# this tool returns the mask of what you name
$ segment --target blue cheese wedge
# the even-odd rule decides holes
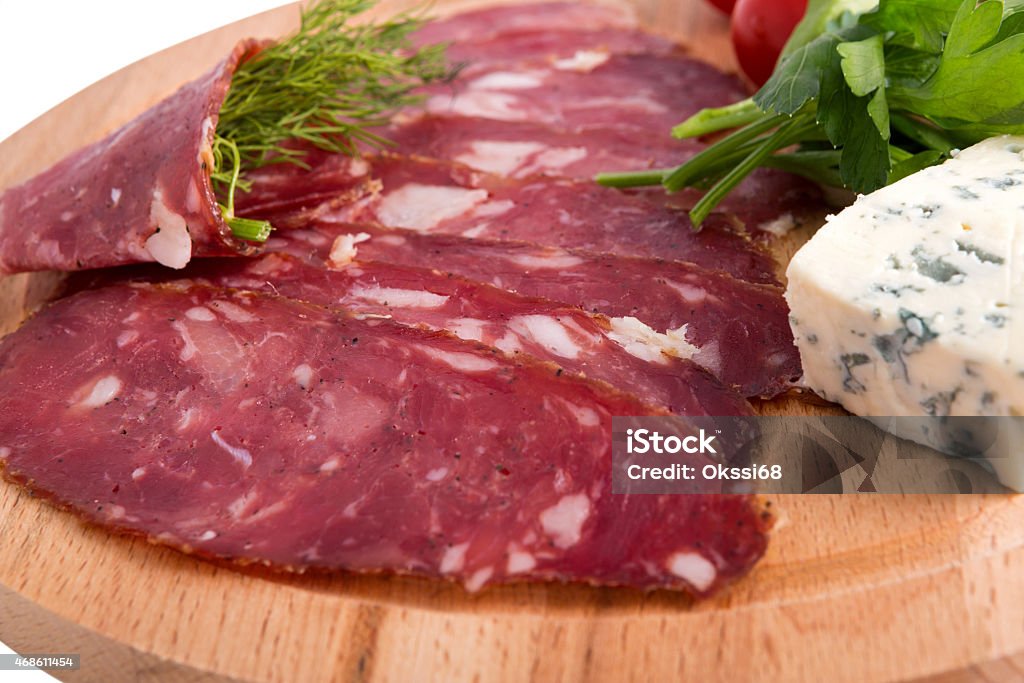
[[[791,309],[791,324],[802,359],[806,385],[820,395],[861,416],[909,416],[939,418],[950,416],[1024,416],[1024,136],[992,138],[961,152],[942,165],[926,169],[865,197],[835,216],[794,256],[788,269],[787,300]],[[980,448],[1006,486],[1024,491],[1024,435],[1003,434],[999,453]],[[934,420],[896,420],[893,430],[900,436],[963,454],[963,443],[949,449]]]

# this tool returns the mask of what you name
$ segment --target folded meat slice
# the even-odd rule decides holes
[[[631,324],[633,337],[659,334],[683,339],[696,348],[691,358],[745,396],[771,397],[789,388],[802,372],[788,320],[788,310],[779,287],[749,283],[684,262],[627,257],[545,247],[524,243],[501,242],[389,229],[377,226],[317,221],[306,230],[285,231],[268,243],[268,249],[288,252],[303,258],[327,260],[336,267],[345,267],[356,253],[357,258],[428,268],[479,281],[526,296],[561,302]]]
[[[712,214],[699,232],[694,230],[685,210],[589,182],[541,177],[523,180],[508,179],[466,169],[460,165],[393,156],[372,158],[369,172],[382,185],[379,193],[367,195],[363,201],[348,203],[333,214],[354,222],[368,222],[417,231],[505,241],[514,241],[616,254],[687,261],[712,270],[722,270],[738,278],[754,282],[777,284],[776,264],[771,255],[737,226],[738,219],[725,214]],[[270,214],[270,209],[258,207],[252,215]],[[318,172],[308,174],[315,185]],[[294,216],[282,217],[283,222],[292,222]]]
[[[616,54],[593,52],[574,59],[524,62],[513,66],[499,63],[467,72],[454,82],[431,85],[420,90],[429,96],[426,105],[428,111],[436,114],[478,117],[503,121],[526,121],[548,125],[572,132],[582,128],[605,127],[616,129],[635,129],[667,136],[673,126],[704,108],[722,106],[744,99],[747,94],[741,82],[705,63],[681,54]]]
[[[239,63],[255,54],[261,44],[246,40],[211,72],[187,85],[103,139],[72,154],[48,170],[0,194],[0,274],[51,269],[68,271],[138,262],[155,262],[181,269],[194,256],[250,251],[249,243],[234,239],[218,208],[209,177],[215,126],[233,74]]]
[[[485,343],[513,356],[523,353],[553,363],[568,372],[605,382],[678,415],[751,415],[749,404],[686,357],[694,349],[680,336],[637,334],[637,326],[629,321],[609,319],[549,300],[519,296],[486,284],[425,269],[371,261],[354,261],[335,271],[285,254],[270,254],[257,259],[215,259],[196,264],[186,275],[220,286],[271,293],[326,306],[340,306],[359,315],[384,316],[396,322],[448,331],[463,339]]]
[[[741,496],[611,495],[611,416],[659,413],[635,398],[522,358],[512,361],[493,350],[440,334],[255,293],[180,284],[114,286],[82,292],[51,305],[0,344],[0,459],[7,477],[95,522],[201,555],[292,569],[314,568],[396,572],[456,579],[473,591],[489,583],[527,579],[686,589],[703,596],[747,571],[765,550],[766,524],[751,498]]]

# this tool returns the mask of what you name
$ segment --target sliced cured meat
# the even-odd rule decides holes
[[[396,188],[413,183],[447,188],[440,195],[418,199],[435,200],[446,194],[454,200],[432,231],[482,236],[641,256],[656,256],[690,261],[755,282],[775,283],[775,263],[765,252],[749,243],[748,237],[775,237],[827,209],[819,188],[786,173],[764,169],[756,171],[722,203],[723,212],[709,216],[697,234],[685,213],[699,200],[699,192],[688,190],[671,196],[656,190],[623,192],[600,187],[589,179],[560,178],[556,168],[547,168],[548,176],[507,177],[424,156],[380,155],[357,160],[314,152],[307,159],[310,169],[284,165],[264,168],[252,173],[253,191],[239,194],[235,204],[244,215],[269,219],[279,228],[301,227],[313,219],[331,214],[395,225],[395,216],[417,213],[393,210],[386,216],[377,214],[382,200]],[[510,160],[500,155],[527,149],[522,146],[485,143],[476,147],[496,156],[476,158],[470,153],[459,158],[493,170],[502,170]],[[567,151],[563,150],[532,156],[544,164]],[[425,221],[434,203],[429,200],[422,205]],[[483,215],[510,206],[502,215]],[[426,152],[436,151],[429,142],[423,140]],[[592,210],[602,217],[600,221],[593,220]],[[405,203],[401,195],[390,201]],[[405,222],[400,227],[418,227]]]
[[[421,91],[430,95],[426,105],[428,111],[437,114],[540,123],[571,131],[589,127],[631,128],[668,136],[672,126],[705,108],[722,106],[743,99],[747,94],[739,80],[697,60],[681,55],[623,54],[592,53],[579,59],[524,63],[513,68],[500,64],[476,70],[451,83],[428,86]]]
[[[352,256],[353,242],[359,258],[429,268],[494,285],[519,294],[559,301],[613,318],[634,317],[657,333],[680,336],[698,349],[691,358],[746,396],[771,397],[788,388],[801,373],[799,356],[794,345],[781,288],[739,281],[728,275],[683,262],[663,261],[542,247],[523,243],[499,242],[322,221],[314,224],[311,230],[289,231],[268,244],[268,249],[285,250],[305,258],[333,260],[342,268]]]
[[[138,262],[155,262],[181,269],[193,255],[223,254],[251,250],[247,243],[234,239],[217,206],[207,168],[212,159],[211,147],[219,112],[236,66],[259,50],[259,44],[251,41],[240,43],[229,57],[204,76],[188,84],[107,137],[76,152],[43,173],[0,194],[0,273],[42,270],[75,270]]]
[[[596,128],[569,132],[526,121],[500,121],[478,117],[425,115],[405,118],[380,133],[395,143],[395,152],[453,161],[497,175],[519,178],[542,174],[590,180],[597,173],[613,170],[643,170],[677,165],[700,149],[699,144],[691,140],[674,140],[669,135],[626,128]]]
[[[670,136],[626,128],[586,128],[570,133],[532,122],[492,120],[474,117],[424,115],[405,119],[381,133],[395,142],[395,150],[402,154],[454,161],[495,175],[524,179],[541,174],[591,182],[595,174],[612,171],[632,171],[675,167],[703,148],[694,140],[674,140]],[[734,214],[752,231],[788,216],[798,223],[808,215],[820,213],[825,207],[820,189],[807,180],[779,171],[759,169],[738,186],[719,207],[722,211]],[[636,193],[657,203],[665,203],[687,209],[700,197],[696,191],[688,191],[666,197],[662,190]]]
[[[354,261],[336,271],[282,254],[270,254],[253,261],[245,259],[215,259],[196,264],[186,275],[220,286],[266,292],[331,307],[341,306],[357,314],[383,316],[400,323],[449,331],[460,338],[485,343],[511,355],[525,354],[554,363],[568,372],[606,382],[677,415],[750,415],[749,404],[691,361],[677,357],[694,351],[681,336],[656,335],[633,319],[609,319],[543,299],[523,297],[489,285],[424,269],[370,261]]]
[[[775,262],[762,249],[749,243],[749,237],[761,238],[779,236],[813,216],[819,218],[828,209],[820,190],[806,181],[782,172],[759,168],[721,203],[722,211],[706,219],[699,233],[694,231],[687,215],[701,194],[690,189],[670,196],[659,190],[619,191],[598,186],[589,179],[548,176],[507,177],[426,156],[379,155],[356,160],[341,156],[310,153],[307,170],[290,164],[264,168],[252,173],[253,191],[236,196],[236,205],[244,215],[269,219],[279,228],[299,227],[327,214],[394,224],[398,211],[377,215],[381,203],[393,189],[410,184],[444,187],[447,194],[466,203],[461,213],[458,200],[444,210],[444,217],[430,231],[524,241],[641,256],[656,256],[690,261],[755,282],[775,282]],[[433,201],[422,204],[423,220],[428,220]],[[504,207],[510,208],[499,215],[483,215]],[[487,166],[489,160],[463,158]],[[490,160],[500,167],[504,161],[497,157]],[[602,218],[594,222],[591,208]],[[489,151],[501,154],[501,145]],[[406,222],[399,227],[416,228]],[[603,213],[595,205],[602,202]]]
[[[495,5],[454,15],[427,23],[411,37],[418,46],[440,43],[484,42],[511,33],[532,32],[587,31],[615,28],[631,28],[635,26],[635,18],[621,7],[612,7],[586,3],[561,1],[557,2],[519,3],[507,5]]]
[[[304,224],[325,213],[354,204],[373,193],[380,186],[371,179],[369,164],[364,160],[337,154],[330,154],[317,150],[308,150],[303,160],[304,166],[289,164],[276,164],[257,169],[248,174],[251,185],[248,191],[238,191],[235,200],[236,211],[241,215],[253,218],[270,218],[277,229]]]
[[[0,344],[0,456],[6,476],[91,520],[201,555],[292,569],[314,568],[396,572],[457,579],[472,591],[490,583],[517,580],[567,580],[616,585],[681,588],[703,596],[746,572],[765,550],[766,524],[749,496],[611,495],[610,416],[644,414],[651,409],[628,395],[552,371],[552,366],[516,360],[448,336],[376,320],[362,320],[281,298],[195,286],[124,285],[83,292],[53,304]]]
[[[679,46],[671,41],[643,31],[619,28],[606,28],[589,30],[537,30],[506,33],[482,42],[459,41],[448,45],[446,55],[450,63],[459,65],[464,76],[472,75],[479,69],[501,65],[519,65],[526,61],[544,60],[566,69],[586,69],[602,59],[605,54],[628,54],[643,53],[665,55],[680,51]]]
[[[823,221],[830,208],[820,187],[805,179],[778,170],[762,168],[756,170],[735,188],[718,206],[718,210],[735,216],[745,227],[748,234],[761,241],[773,239],[784,235],[793,229],[809,222],[816,226]],[[646,200],[680,210],[691,210],[703,193],[693,189],[688,189],[675,194],[667,194],[660,188],[632,191]]]
[[[545,62],[563,69],[588,70],[611,54],[643,54],[666,55],[683,51],[678,44],[670,40],[636,28],[633,19],[617,9],[565,2],[527,6],[513,13],[506,8],[490,8],[432,22],[412,36],[415,43],[422,45],[443,43],[447,45],[446,56],[451,64],[457,65],[464,76],[498,65],[517,66],[527,62]]]
[[[381,191],[334,213],[352,222],[369,222],[417,231],[505,241],[509,240],[607,253],[688,261],[712,270],[722,270],[738,278],[761,283],[777,283],[775,261],[767,251],[751,243],[750,238],[736,227],[736,218],[714,213],[697,233],[684,210],[670,207],[665,200],[658,203],[589,182],[538,177],[526,180],[507,179],[471,171],[456,165],[389,156],[374,158],[371,173],[382,185]]]
[[[340,307],[360,315],[385,317],[400,323],[447,331],[465,340],[481,342],[513,356],[523,353],[554,363],[568,372],[610,383],[676,415],[750,415],[750,405],[693,362],[678,356],[693,354],[694,348],[679,335],[656,334],[633,318],[610,319],[545,299],[520,296],[487,284],[426,269],[372,261],[352,261],[342,268],[328,269],[325,263],[300,259],[277,252],[257,259],[205,259],[194,264],[182,275],[215,286],[263,292],[331,307]],[[147,282],[164,281],[173,276],[154,270],[121,270],[72,279],[69,289],[73,292],[124,281]],[[351,255],[357,255],[359,237],[352,238]],[[306,234],[305,239],[317,241],[314,235]]]

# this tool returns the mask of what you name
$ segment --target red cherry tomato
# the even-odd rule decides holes
[[[759,86],[765,83],[773,71],[781,50],[806,11],[807,0],[737,0],[732,14],[731,35],[736,56],[743,71],[752,82]]]
[[[737,0],[708,0],[709,3],[727,15],[731,15]]]

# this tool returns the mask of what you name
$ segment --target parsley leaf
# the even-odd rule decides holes
[[[1024,32],[1024,0],[1008,0],[1005,4],[1003,21],[999,32],[993,42],[1000,42],[1016,34]]]
[[[874,12],[864,15],[861,23],[875,29],[880,33],[890,32],[894,35],[888,41],[894,44],[930,52],[941,52],[945,35],[953,21],[961,4],[961,0],[883,0]]]
[[[970,130],[975,138],[1024,131],[1024,76],[1021,72],[1024,64],[1024,33],[1017,32],[998,40],[1002,32],[1003,2],[989,0],[976,6],[968,0],[962,4],[949,30],[944,49],[935,72],[928,80],[916,87],[901,86],[892,88],[892,105],[927,118],[944,128]],[[1019,31],[1024,26],[1019,17],[1015,20]]]
[[[854,94],[858,96],[867,95],[885,86],[885,59],[883,51],[883,38],[879,33],[863,40],[840,43],[836,49],[841,57],[841,69],[846,82]]]
[[[794,114],[808,102],[820,96],[822,74],[834,66],[837,47],[843,42],[859,40],[868,37],[869,33],[860,27],[839,25],[830,29],[810,42],[784,57],[765,85],[754,95],[753,102],[765,112]],[[845,16],[848,23],[850,15]]]
[[[1024,135],[1024,0],[881,0],[876,7],[867,8],[868,0],[810,0],[807,14],[790,39],[771,78],[751,99],[721,108],[704,110],[674,128],[675,137],[699,137],[734,128],[735,132],[719,140],[679,167],[631,174],[602,173],[597,181],[610,186],[630,187],[660,182],[670,192],[686,187],[711,188],[691,213],[695,226],[737,184],[758,165],[781,168],[864,194],[945,159],[953,150],[1001,133]]]
[[[859,88],[855,91],[841,64],[848,59],[843,54],[843,46],[855,46],[846,52],[864,57],[871,49],[868,40],[840,44],[831,56],[829,67],[823,71],[821,87],[822,96],[817,109],[817,118],[828,138],[841,152],[839,170],[843,184],[848,187],[857,187],[862,192],[870,192],[884,185],[891,165],[888,147],[888,116],[884,121],[885,133],[869,112],[869,104],[874,97],[868,93],[875,91],[884,97],[884,89],[878,84],[866,89],[860,86],[867,85],[871,78],[853,78]]]

